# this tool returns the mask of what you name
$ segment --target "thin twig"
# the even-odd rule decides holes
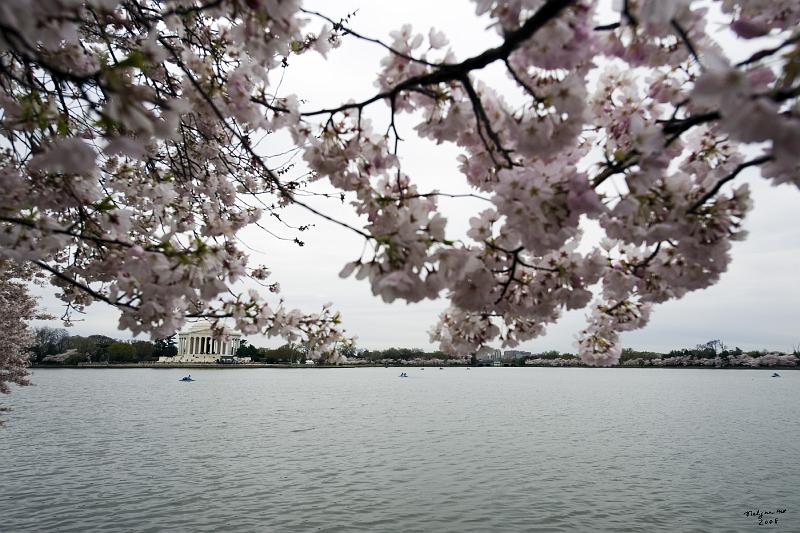
[[[401,82],[389,89],[360,102],[344,104],[340,106],[301,113],[301,116],[312,116],[336,113],[352,109],[362,108],[372,103],[392,96],[416,87],[461,80],[467,74],[475,70],[479,70],[498,60],[505,59],[524,42],[531,38],[538,30],[559,15],[562,10],[573,4],[576,0],[549,0],[518,29],[508,34],[501,45],[487,50],[480,54],[467,59],[457,64],[445,64],[431,72],[411,77]]]
[[[740,164],[729,174],[720,180],[694,204],[689,208],[688,213],[695,214],[702,205],[717,194],[724,184],[736,178],[738,174],[748,167],[760,165],[773,159],[772,155],[765,155]]]
[[[688,34],[676,19],[672,19],[671,24],[681,38],[691,54],[702,70],[704,70],[704,67],[694,46],[689,38]]]

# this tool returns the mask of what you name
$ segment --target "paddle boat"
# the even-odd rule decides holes
[[[774,372],[771,377],[782,377],[776,372]]]
[[[406,372],[403,372],[398,376],[402,378],[407,378],[408,376]]]
[[[190,376],[192,375],[188,375],[183,377],[178,381],[185,382],[189,382],[196,381]]]

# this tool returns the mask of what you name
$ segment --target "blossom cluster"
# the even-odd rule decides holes
[[[639,367],[643,366],[664,367],[679,367],[696,366],[720,368],[729,367],[757,368],[764,367],[795,367],[798,363],[798,357],[793,354],[784,354],[776,352],[771,352],[760,356],[754,357],[745,354],[726,357],[717,356],[713,358],[698,358],[690,356],[678,356],[648,359],[637,358],[624,361],[620,365]]]
[[[285,307],[283,301],[267,301],[280,290],[278,283],[264,284],[269,270],[248,267],[248,258],[236,235],[291,200],[298,183],[279,178],[280,169],[270,168],[253,148],[254,135],[285,124],[294,101],[271,94],[268,76],[299,42],[311,48],[319,39],[300,30],[299,2],[281,1],[215,3],[101,0],[32,2],[12,0],[0,6],[0,134],[3,138],[0,164],[0,260],[34,266],[49,275],[71,313],[100,300],[121,310],[119,328],[160,338],[171,335],[192,317],[210,319],[220,327],[227,318],[241,332],[307,339],[314,357],[331,351],[342,335],[340,316],[328,307],[312,315]],[[250,277],[269,289],[262,292],[238,288]],[[286,111],[265,113],[257,100],[270,101]]]
[[[0,394],[8,394],[10,390],[9,384],[24,385],[29,384],[28,375],[26,368],[30,354],[30,346],[34,344],[34,336],[28,324],[29,320],[52,318],[38,310],[36,300],[30,295],[27,283],[41,283],[41,279],[37,272],[28,266],[21,266],[9,260],[0,260],[0,330],[3,334],[3,348],[0,352]],[[0,405],[0,413],[7,412],[8,408]],[[0,427],[4,424],[0,419]]]

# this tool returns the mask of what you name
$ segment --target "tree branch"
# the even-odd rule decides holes
[[[717,182],[713,188],[706,193],[694,204],[690,208],[687,212],[692,214],[696,214],[700,207],[707,201],[712,198],[717,194],[724,184],[734,179],[741,172],[748,167],[760,165],[773,159],[772,155],[765,155],[738,165],[731,173]]]
[[[494,152],[497,151],[505,158],[509,168],[513,168],[513,162],[509,156],[510,151],[504,148],[498,135],[493,128],[484,108],[479,96],[475,90],[469,78],[466,75],[461,82],[472,104],[476,116],[477,126],[477,131],[487,151],[495,166],[502,167],[494,157]],[[484,136],[483,131],[484,130],[494,145],[493,149]]]
[[[672,19],[671,24],[688,49],[690,53],[696,61],[702,70],[704,69],[702,62],[701,62],[696,50],[684,28],[680,25],[676,19]]]
[[[471,71],[481,69],[498,60],[506,59],[514,50],[531,37],[542,27],[559,15],[562,10],[573,4],[576,0],[549,0],[518,29],[508,34],[501,45],[490,49],[456,64],[445,64],[431,72],[411,77],[399,83],[390,89],[377,94],[360,102],[345,104],[338,107],[301,113],[301,116],[312,116],[336,113],[350,109],[360,109],[376,101],[395,96],[411,88],[461,80]]]
[[[446,65],[451,65],[448,63],[432,63],[425,60],[414,57],[404,53],[377,39],[365,36],[345,26],[341,21],[337,22],[323,14],[312,10],[301,8],[300,11],[307,14],[316,16],[323,19],[332,24],[334,30],[343,30],[345,33],[364,41],[376,44],[393,54],[409,61],[437,68]]]

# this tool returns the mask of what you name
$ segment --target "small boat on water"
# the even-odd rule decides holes
[[[407,378],[408,376],[406,372],[403,372],[398,376],[402,378]]]
[[[192,375],[188,375],[181,378],[179,381],[184,382],[189,382],[196,381],[190,376]]]
[[[774,372],[771,377],[782,377],[776,372]]]

